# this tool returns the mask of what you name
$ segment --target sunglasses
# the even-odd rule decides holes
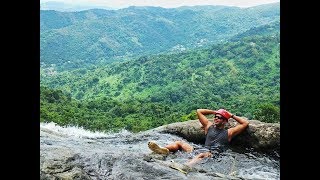
[[[225,117],[215,115],[214,118],[216,118],[222,120],[226,120],[226,118],[223,118]]]

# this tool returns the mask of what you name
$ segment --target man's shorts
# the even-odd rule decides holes
[[[189,159],[193,158],[199,154],[202,153],[210,152],[212,154],[212,158],[218,155],[219,153],[219,151],[217,150],[212,150],[205,147],[199,146],[200,145],[196,145],[195,144],[194,149],[191,153],[190,152],[188,158],[191,158]]]

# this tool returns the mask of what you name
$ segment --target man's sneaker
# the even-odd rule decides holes
[[[148,142],[148,147],[154,152],[158,154],[163,154],[167,155],[171,152],[168,150],[170,149],[164,148],[159,147],[156,143],[152,142]]]

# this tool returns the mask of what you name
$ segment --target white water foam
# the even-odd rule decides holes
[[[87,130],[82,127],[76,126],[68,126],[62,127],[53,122],[47,123],[42,123],[41,121],[40,126],[42,128],[48,129],[52,131],[70,136],[73,136],[81,138],[108,138],[111,136],[116,136],[116,137],[120,136],[124,136],[132,134],[132,133],[124,129],[117,133],[111,132],[105,132],[93,131]]]

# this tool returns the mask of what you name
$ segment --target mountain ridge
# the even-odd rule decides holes
[[[248,8],[246,9],[225,7],[219,10],[215,9],[207,10],[192,10],[192,8],[172,9],[167,9],[158,7],[146,8],[128,8],[117,10],[90,10],[71,13],[72,12],[40,11],[40,60],[42,64],[55,64],[59,70],[74,69],[80,67],[80,64],[85,65],[123,61],[131,57],[135,57],[144,55],[170,51],[178,47],[182,47],[179,49],[187,49],[196,47],[200,41],[204,45],[216,43],[222,40],[226,40],[235,35],[243,32],[251,28],[270,23],[279,19],[280,15],[278,6],[259,6],[258,10],[263,12],[257,12],[256,8]]]

